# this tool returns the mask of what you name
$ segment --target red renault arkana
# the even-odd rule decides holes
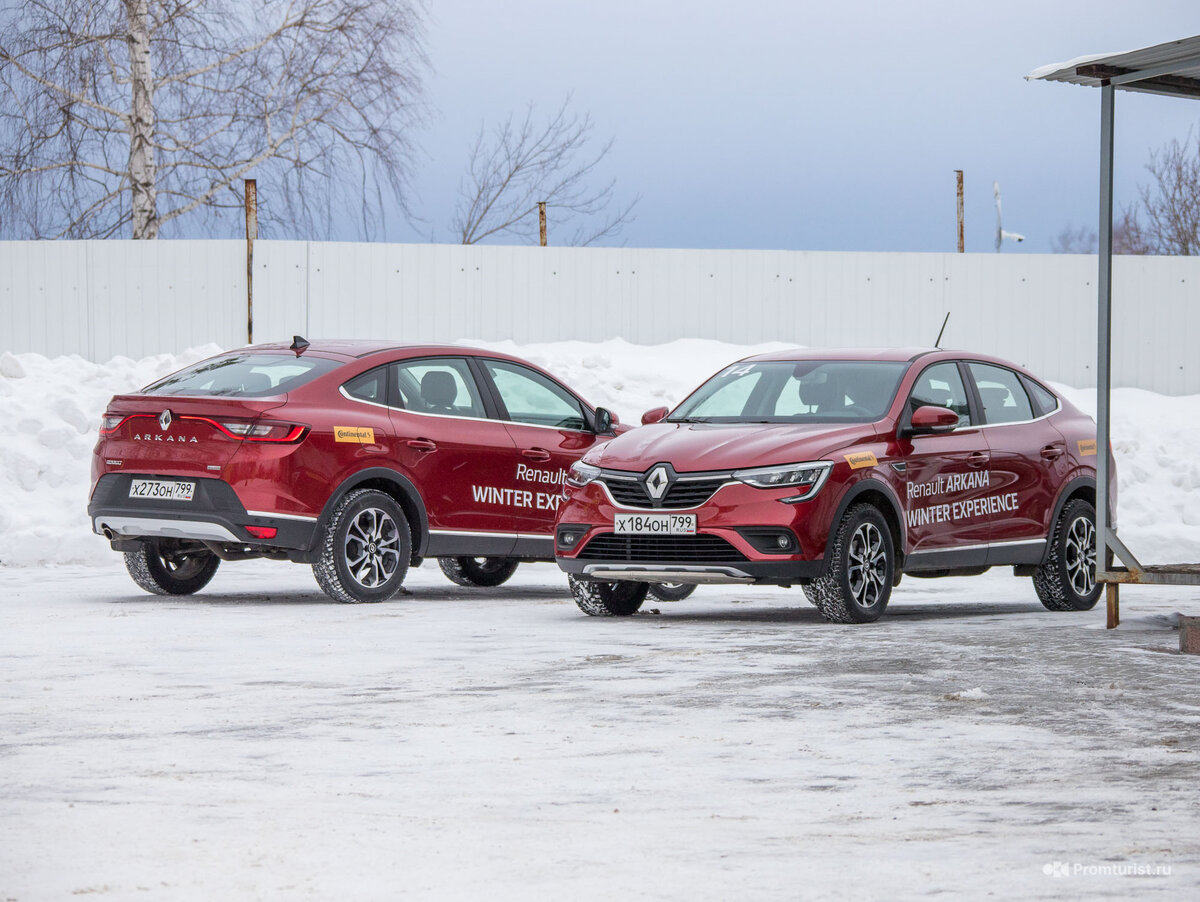
[[[1038,597],[1051,610],[1080,610],[1092,607],[1101,591],[1095,581],[1095,426],[1091,420],[1024,369],[993,357],[937,350],[842,351],[812,350],[749,357],[718,372],[668,414],[666,407],[645,414],[643,426],[599,445],[572,467],[558,515],[556,554],[580,608],[591,615],[629,615],[640,607],[650,582],[799,584],[811,602],[831,621],[864,622],[879,618],[902,574],[918,577],[977,574],[993,566],[1013,566],[1018,574],[1032,576]]]
[[[614,429],[612,413],[592,407],[548,374],[518,358],[462,347],[399,347],[384,342],[330,341],[308,343],[298,337],[294,343],[254,346],[201,361],[142,390],[110,400],[94,455],[89,514],[94,529],[125,555],[126,564],[137,585],[156,594],[191,594],[206,585],[221,562],[260,557],[311,563],[318,583],[334,599],[346,602],[381,601],[396,594],[411,563],[436,556],[448,577],[462,585],[499,586],[523,560],[553,560],[552,526],[567,468]]]

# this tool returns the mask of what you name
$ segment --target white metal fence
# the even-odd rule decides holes
[[[405,343],[509,338],[522,342],[619,337],[649,345],[683,337],[706,337],[741,343],[777,340],[811,346],[932,345],[946,311],[952,312],[943,345],[998,354],[1027,365],[1046,378],[1079,386],[1094,385],[1096,260],[1088,256],[558,248],[261,241],[254,248],[255,340],[291,337],[389,337]],[[177,351],[211,341],[228,348],[246,343],[245,245],[240,241],[0,242],[0,350],[79,355],[95,360]],[[1171,394],[1200,393],[1200,258],[1123,257],[1115,260],[1114,382]]]

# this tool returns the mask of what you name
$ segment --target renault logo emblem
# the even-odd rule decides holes
[[[645,478],[645,490],[652,500],[658,501],[662,499],[670,485],[670,479],[666,468],[662,466],[658,466]]]
[[[172,414],[169,409],[165,409],[158,417],[158,422],[162,430],[167,430],[172,422]]]

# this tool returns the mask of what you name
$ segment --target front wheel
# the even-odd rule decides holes
[[[837,528],[824,573],[803,587],[804,594],[826,620],[850,624],[872,622],[881,616],[889,601],[895,570],[895,552],[890,530],[881,512],[872,505],[865,503],[851,506]]]
[[[197,549],[173,539],[155,539],[144,542],[137,551],[125,552],[124,559],[128,572],[138,586],[148,592],[159,595],[187,595],[195,593],[208,584],[220,564],[220,559],[210,551],[201,547]]]
[[[1101,594],[1102,586],[1096,583],[1096,566],[1097,550],[1094,507],[1084,499],[1076,498],[1067,503],[1054,527],[1048,559],[1038,569],[1033,579],[1035,590],[1041,602],[1047,609],[1057,611],[1080,611],[1092,609]]]
[[[656,583],[650,584],[648,590],[650,595],[662,601],[679,601],[688,598],[696,589],[696,584],[670,583]]]
[[[501,585],[513,575],[518,566],[518,561],[505,558],[465,557],[440,557],[438,561],[440,568],[446,577],[456,584],[465,587],[493,587]]]
[[[317,559],[312,566],[315,578],[323,591],[333,600],[344,603],[382,602],[390,598],[401,588],[411,557],[411,536],[408,522],[401,507],[391,496],[377,490],[359,489],[347,493],[336,505],[324,534]]]
[[[568,575],[568,584],[578,607],[589,616],[629,616],[639,610],[650,588],[646,582],[595,582],[579,579],[572,575]]]

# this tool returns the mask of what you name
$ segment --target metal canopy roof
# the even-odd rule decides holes
[[[1099,250],[1097,328],[1097,478],[1095,492],[1097,560],[1095,578],[1105,584],[1108,611],[1107,626],[1114,629],[1119,623],[1119,587],[1123,582],[1175,585],[1200,585],[1200,564],[1143,565],[1119,538],[1110,516],[1109,483],[1114,470],[1111,453],[1111,369],[1112,309],[1114,97],[1117,89],[1186,98],[1200,99],[1200,36],[1195,36],[1119,54],[1093,55],[1038,68],[1026,78],[1100,87],[1100,210],[1098,234]],[[1125,566],[1117,566],[1117,557]]]
[[[1083,56],[1064,63],[1053,63],[1036,69],[1025,78],[1029,80],[1048,80],[1095,87],[1101,87],[1107,82],[1122,90],[1200,99],[1200,35],[1121,53]]]

